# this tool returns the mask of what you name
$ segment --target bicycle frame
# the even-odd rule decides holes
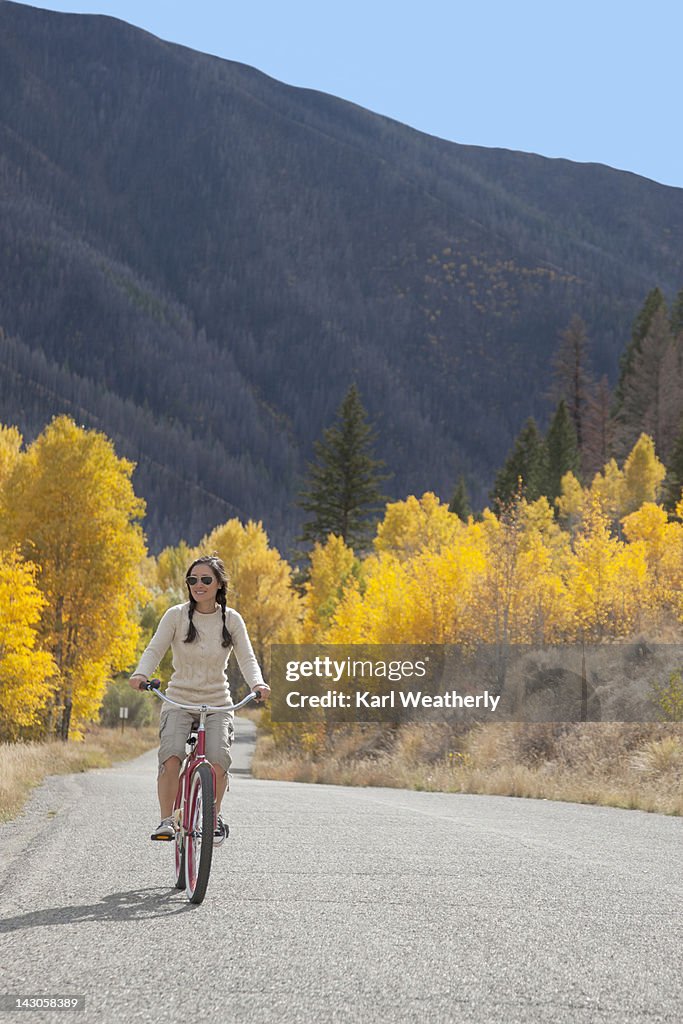
[[[166,703],[180,709],[199,712],[199,725],[197,731],[197,740],[192,751],[186,755],[181,765],[174,814],[177,829],[181,827],[186,835],[191,835],[187,818],[188,812],[191,776],[201,762],[206,762],[210,767],[212,775],[214,796],[216,792],[216,783],[215,770],[206,757],[205,748],[205,727],[207,712],[212,711],[237,711],[256,698],[257,694],[252,691],[243,700],[236,704],[223,706],[181,704],[169,698],[154,686],[152,691]],[[216,811],[214,798],[214,829],[216,826]]]
[[[197,713],[199,718],[196,743],[182,761],[173,811],[176,829],[175,848],[176,887],[191,890],[190,897],[192,902],[201,902],[208,882],[215,830],[217,823],[215,770],[206,757],[205,744],[205,729],[207,713],[211,711],[234,711],[257,699],[258,694],[252,691],[243,700],[236,704],[221,706],[182,704],[169,698],[158,689],[158,680],[152,680],[140,688],[151,689],[162,700],[175,707]],[[210,770],[211,780],[210,793],[204,765]],[[210,798],[212,803],[210,816],[203,811],[208,805]],[[197,866],[201,859],[200,877],[197,874]],[[208,841],[208,848],[201,846]]]

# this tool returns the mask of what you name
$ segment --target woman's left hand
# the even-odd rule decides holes
[[[263,683],[264,684],[258,684],[252,687],[252,691],[258,694],[257,698],[256,703],[261,703],[268,698],[271,692],[270,688],[267,684]]]

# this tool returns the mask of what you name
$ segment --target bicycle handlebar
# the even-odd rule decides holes
[[[252,691],[244,698],[236,704],[223,706],[214,706],[203,704],[199,705],[193,704],[181,704],[169,698],[159,690],[161,683],[160,679],[153,679],[139,686],[139,690],[148,690],[153,692],[162,700],[176,707],[187,710],[198,711],[206,710],[227,711],[234,711],[243,707],[247,704],[255,700],[260,703],[258,692]]]

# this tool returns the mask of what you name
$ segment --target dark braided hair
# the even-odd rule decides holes
[[[212,571],[215,577],[220,584],[216,595],[216,599],[221,608],[223,625],[222,630],[222,646],[227,649],[232,643],[232,638],[226,624],[226,601],[228,581],[228,575],[223,561],[216,555],[202,556],[194,561],[187,570],[186,577],[192,574],[193,569],[198,565],[207,565]],[[190,605],[189,612],[189,626],[187,635],[184,642],[189,643],[194,641],[197,635],[197,630],[193,622],[193,618],[196,602],[192,595],[191,588],[187,585]]]

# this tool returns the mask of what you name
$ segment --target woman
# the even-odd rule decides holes
[[[191,564],[186,575],[189,601],[166,610],[129,683],[135,690],[146,682],[170,646],[173,653],[173,672],[167,688],[168,697],[180,703],[218,705],[231,704],[226,668],[229,657],[234,647],[239,666],[248,685],[264,699],[271,691],[262,678],[243,619],[237,611],[226,606],[227,572],[221,559],[216,556],[202,556]],[[172,813],[177,789],[180,765],[185,755],[185,741],[195,713],[164,705],[161,710],[158,787],[161,821],[151,838],[174,838],[175,828]],[[228,772],[231,762],[230,748],[234,732],[231,712],[208,712],[206,722],[206,756],[216,771],[216,791],[217,826],[213,841],[219,845],[228,834],[219,810],[229,779]]]

